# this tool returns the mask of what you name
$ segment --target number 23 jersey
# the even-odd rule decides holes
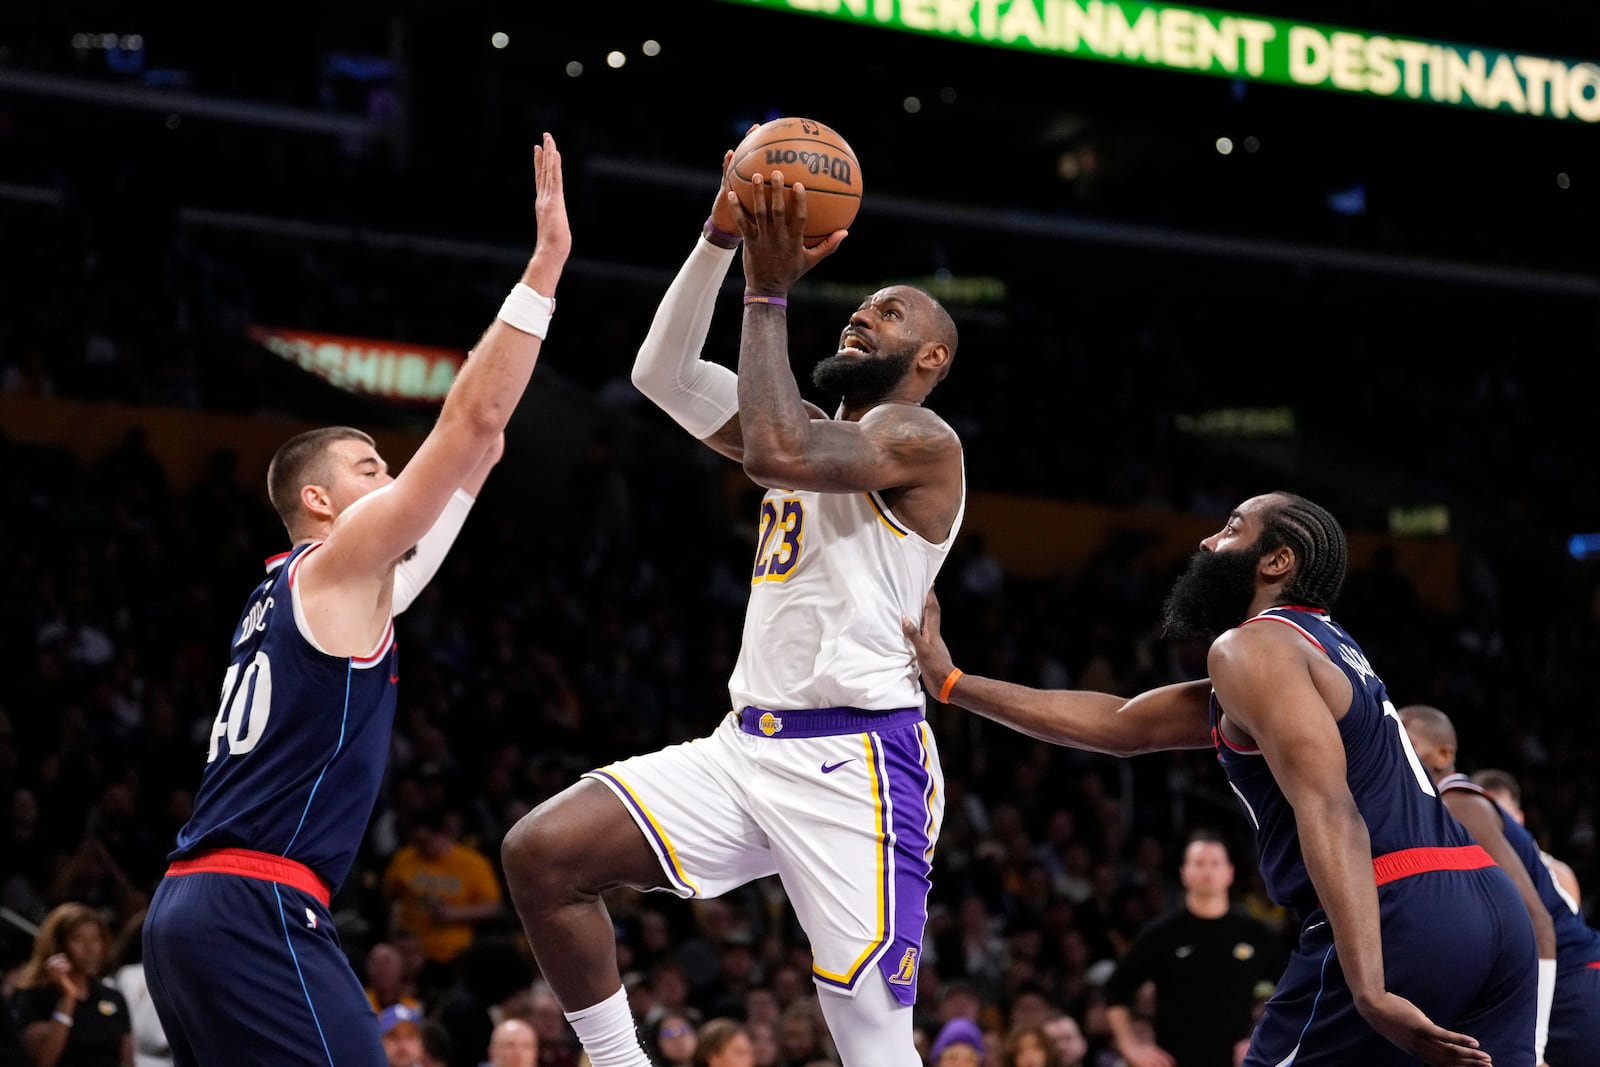
[[[887,710],[922,706],[924,697],[915,660],[899,624],[902,615],[920,622],[926,595],[960,530],[966,499],[964,473],[961,500],[948,536],[936,545],[910,530],[875,492],[826,493],[772,489],[762,499],[742,647],[729,683],[733,706],[785,710],[844,707],[866,710]]]

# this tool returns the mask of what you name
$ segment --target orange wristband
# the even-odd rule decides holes
[[[948,704],[950,695],[954,685],[964,673],[958,668],[952,668],[942,684],[939,691],[938,698],[940,702]]]

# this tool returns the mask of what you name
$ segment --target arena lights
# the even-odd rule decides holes
[[[1581,561],[1600,557],[1600,533],[1590,533],[1586,534],[1573,534],[1568,543],[1568,552],[1573,559]]]

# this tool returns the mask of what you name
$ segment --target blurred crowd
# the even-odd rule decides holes
[[[529,954],[503,889],[498,843],[517,818],[591,767],[710,731],[724,712],[746,595],[750,530],[682,503],[719,496],[722,472],[632,429],[653,419],[624,381],[659,287],[577,271],[548,360],[591,403],[595,425],[564,482],[527,501],[512,452],[492,478],[437,579],[397,624],[404,675],[389,775],[356,872],[334,899],[340,936],[394,1042],[411,1041],[394,1062],[473,1067],[531,1044],[541,1067],[577,1067],[581,1053]],[[1383,448],[1404,450],[1422,483],[1464,518],[1460,611],[1431,611],[1391,554],[1353,573],[1335,613],[1365,647],[1396,700],[1441,706],[1461,729],[1462,768],[1502,767],[1520,778],[1529,828],[1589,886],[1600,885],[1594,823],[1600,637],[1595,572],[1562,558],[1540,501],[1587,497],[1580,454],[1522,436],[1543,418],[1529,398],[1555,388],[1481,358],[1457,376],[1417,384],[1391,440],[1340,430],[1388,423],[1392,396],[1379,386],[1301,391],[1299,468],[1217,451],[1172,431],[1182,405],[1270,400],[1244,383],[1267,357],[1219,360],[1225,329],[1199,326],[1176,301],[1131,324],[1085,316],[1062,330],[1049,285],[1016,279],[1006,313],[965,308],[962,367],[933,400],[964,432],[973,487],[1216,517],[1251,492],[1298,487],[1369,529],[1380,509],[1347,470],[1386,471]],[[224,441],[194,442],[212,458],[199,483],[177,487],[137,430],[98,462],[0,433],[0,599],[0,958],[8,1001],[39,979],[36,929],[59,930],[71,904],[103,920],[101,977],[129,988],[142,912],[194,797],[235,618],[266,557],[288,547],[259,484]],[[1211,753],[1173,753],[1120,761],[1047,746],[933,703],[948,789],[919,980],[918,1035],[931,1064],[956,1044],[974,1048],[985,1067],[1114,1065],[1103,985],[1139,929],[1181,902],[1176,876],[1186,835],[1205,828],[1226,837],[1238,868],[1235,901],[1288,937],[1287,920],[1254,882],[1251,841]],[[66,226],[77,215],[5,206],[0,234],[35,257],[0,256],[0,390],[358,423],[394,416],[308,382],[240,339],[248,317],[429,341],[476,336],[505,267],[426,273],[398,252],[381,284],[358,277],[378,261],[261,238],[251,244],[255,270],[319,276],[325,303],[262,289],[229,304],[225,249],[174,248],[168,234]],[[808,1067],[836,1062],[812,991],[808,948],[778,885],[768,879],[708,902],[620,890],[609,899],[631,1002],[658,1062],[681,1067],[737,1029],[759,1067]],[[1125,693],[1202,673],[1203,649],[1164,642],[1155,621],[1172,573],[1152,567],[1136,539],[1113,538],[1077,572],[1024,580],[966,534],[939,579],[948,640],[964,670],[1031,684]],[[1348,354],[1348,365],[1375,376],[1393,353],[1380,347]],[[797,326],[796,352],[827,346],[831,325]],[[1334,339],[1298,336],[1307,358],[1331,357]],[[735,337],[723,333],[708,355],[731,363]],[[558,342],[605,356],[562,358]],[[1258,484],[1294,470],[1301,485]]]
[[[372,990],[375,1011],[403,1003],[448,1040],[447,1067],[478,1067],[497,1022],[524,1018],[538,1038],[541,1065],[576,1064],[578,1052],[553,997],[541,987],[500,883],[498,842],[515,819],[591,766],[709,731],[722,712],[742,611],[744,546],[668,515],[641,515],[655,554],[642,562],[635,543],[596,539],[581,509],[531,522],[516,503],[509,470],[496,471],[440,575],[398,626],[405,676],[389,778],[356,873],[334,900],[342,940]],[[59,450],[5,441],[0,470],[12,515],[4,530],[2,670],[10,682],[0,700],[0,788],[5,791],[3,960],[13,985],[34,948],[26,930],[66,903],[87,904],[108,921],[106,975],[137,959],[136,924],[194,796],[234,617],[264,558],[285,546],[275,518],[220,447],[207,480],[179,495],[136,434],[94,468]],[[1101,984],[1142,924],[1178,904],[1175,874],[1184,835],[1203,826],[1228,835],[1238,860],[1237,902],[1274,923],[1284,919],[1249,879],[1251,847],[1209,752],[1157,755],[1121,762],[1040,744],[934,704],[948,789],[919,988],[919,1026],[928,1047],[953,1017],[972,1019],[995,1065],[1011,1032],[1066,1015],[1083,1038],[1076,1063],[1111,1063]],[[1340,614],[1385,672],[1409,679],[1400,695],[1452,708],[1473,766],[1498,765],[1522,775],[1530,823],[1551,849],[1593,882],[1593,728],[1585,711],[1596,668],[1593,619],[1519,619],[1539,636],[1426,615],[1398,572],[1356,572]],[[745,1023],[762,1067],[829,1063],[829,1042],[815,1005],[806,946],[778,886],[762,881],[720,900],[686,902],[661,894],[616,893],[610,901],[632,1002],[664,1065],[690,1062],[677,1036],[721,1016]],[[1142,572],[1136,554],[1112,546],[1073,581],[1028,582],[1007,574],[972,538],[950,560],[941,585],[950,641],[968,670],[1036,684],[1125,692],[1198,673],[1199,650],[1165,645],[1153,625],[1169,575]],[[647,511],[674,475],[640,457],[596,456]],[[1514,659],[1528,647],[1545,650],[1543,662]]]

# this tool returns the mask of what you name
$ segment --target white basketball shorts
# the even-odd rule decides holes
[[[944,808],[943,777],[931,732],[920,708],[881,712],[838,709],[775,712],[748,708],[730,714],[711,735],[602,767],[585,775],[607,785],[623,802],[662,863],[669,890],[683,897],[715,897],[757,878],[778,874],[812,949],[816,982],[853,995],[862,977],[877,967],[903,1005],[914,1004],[918,963],[926,920],[930,867]]]

